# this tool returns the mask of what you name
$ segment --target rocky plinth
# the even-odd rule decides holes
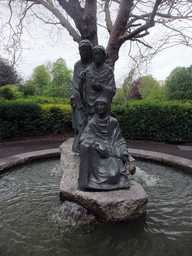
[[[129,173],[130,188],[121,190],[109,191],[104,191],[92,192],[82,191],[78,190],[78,180],[79,164],[80,160],[79,155],[71,151],[73,139],[69,139],[60,146],[61,154],[61,164],[62,178],[60,184],[60,194],[61,200],[65,201],[65,200],[74,202],[82,206],[86,209],[88,213],[91,213],[96,216],[101,220],[106,221],[116,221],[131,220],[136,219],[140,217],[145,214],[147,205],[148,197],[142,186],[135,181]],[[131,157],[131,163],[128,169],[128,171],[133,173],[135,169],[134,159]]]

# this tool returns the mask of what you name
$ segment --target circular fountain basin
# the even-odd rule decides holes
[[[101,255],[105,256],[150,255],[192,255],[192,249],[191,245],[192,237],[192,176],[184,173],[177,169],[149,162],[136,161],[137,170],[134,179],[142,185],[147,193],[149,198],[146,217],[132,222],[106,223],[95,221],[86,224],[70,216],[61,202],[59,198],[59,185],[61,177],[60,166],[60,159],[55,159],[42,162],[36,162],[22,166],[13,168],[8,172],[1,173],[0,178],[0,249],[1,255],[63,255],[67,256],[76,255]]]

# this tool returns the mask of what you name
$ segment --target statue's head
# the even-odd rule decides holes
[[[93,49],[93,60],[95,63],[95,64],[99,66],[100,65],[105,62],[106,57],[106,53],[105,48],[101,45],[96,45],[98,46],[94,46]]]
[[[91,42],[87,39],[82,40],[79,44],[79,49],[80,55],[82,60],[89,60],[87,59],[92,58],[92,46]]]
[[[103,116],[107,113],[108,107],[108,102],[107,98],[103,97],[105,96],[100,95],[97,99],[96,97],[95,104],[95,111],[98,115],[102,117]]]

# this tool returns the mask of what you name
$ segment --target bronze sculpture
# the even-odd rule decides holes
[[[78,178],[79,189],[84,190],[112,190],[117,189],[128,188],[129,186],[128,178],[126,172],[126,163],[129,162],[129,154],[126,145],[126,143],[121,134],[121,131],[117,120],[109,115],[108,106],[108,101],[104,96],[99,96],[95,101],[95,108],[96,112],[93,117],[89,121],[83,132],[83,133],[80,139],[80,156],[79,179]]]
[[[94,114],[95,108],[94,109],[95,100],[98,96],[102,95],[106,97],[108,101],[108,108],[110,111],[110,107],[112,100],[113,96],[114,96],[116,91],[114,75],[112,68],[106,63],[105,62],[106,58],[106,54],[105,50],[103,46],[98,45],[93,48],[93,62],[86,68],[84,72],[81,73],[81,80],[82,82],[80,88],[80,93],[83,101],[84,107],[84,111],[85,125],[86,125],[88,121]]]
[[[83,103],[82,98],[79,91],[80,84],[81,82],[81,73],[91,64],[92,60],[92,45],[90,41],[86,39],[82,40],[79,44],[79,50],[81,58],[80,60],[76,62],[74,67],[74,71],[71,89],[70,101],[72,109],[72,125],[74,129],[75,133],[75,137],[74,142],[72,148],[73,151],[79,153],[79,139],[83,131],[84,127],[83,105]]]
[[[111,105],[112,99],[116,91],[114,75],[112,68],[106,63],[106,53],[104,47],[99,45],[92,48],[91,43],[87,40],[82,40],[79,45],[79,49],[81,58],[75,65],[70,98],[71,101],[73,126],[75,131],[75,139],[72,147],[72,151],[80,153],[80,160],[78,186],[80,190],[111,190],[127,188],[129,187],[128,178],[126,172],[126,163],[129,162],[129,154],[126,145],[126,143],[121,134],[121,131],[117,120],[110,115]]]

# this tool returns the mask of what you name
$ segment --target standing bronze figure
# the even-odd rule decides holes
[[[81,58],[80,60],[75,63],[72,83],[71,90],[70,102],[72,107],[72,125],[74,129],[75,133],[75,139],[72,148],[73,151],[79,153],[79,139],[83,131],[84,127],[83,105],[83,100],[80,94],[80,93],[81,73],[84,72],[87,67],[91,64],[92,60],[92,45],[89,40],[85,39],[86,40],[82,40],[79,44],[79,50]]]

